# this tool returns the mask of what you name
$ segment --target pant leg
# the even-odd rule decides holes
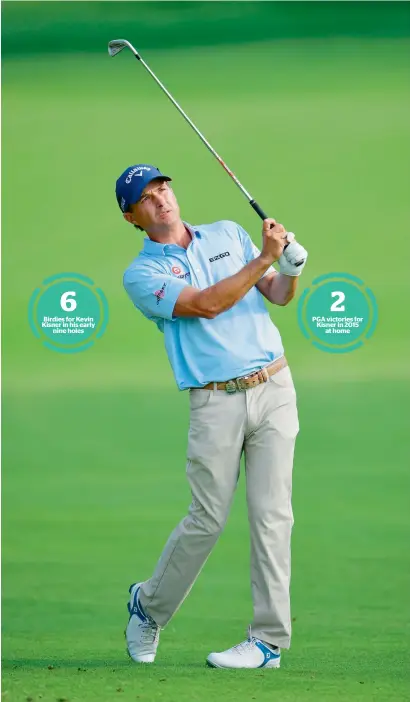
[[[140,596],[142,605],[159,626],[164,627],[185,599],[210,553],[226,521],[239,474],[240,460],[243,447],[246,418],[246,404],[244,394],[228,395],[225,391],[198,390],[190,391],[190,422],[187,458],[187,476],[191,487],[192,499],[188,514],[180,523],[170,536],[152,577],[142,585]]]
[[[295,392],[290,371],[288,367],[271,377],[270,382],[247,392],[249,425],[245,443],[246,477],[248,514],[251,536],[251,581],[254,617],[250,629],[251,635],[283,648],[289,648],[291,633],[290,598],[290,546],[293,517],[291,502],[292,472],[295,440],[299,429]]]

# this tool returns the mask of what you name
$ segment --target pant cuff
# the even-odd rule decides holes
[[[277,647],[283,649],[290,649],[291,639],[289,635],[281,634],[276,634],[268,630],[256,629],[249,627],[248,632],[248,636],[257,638],[263,641],[272,646]]]

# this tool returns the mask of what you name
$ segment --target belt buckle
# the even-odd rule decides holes
[[[236,384],[237,389],[240,391],[245,391],[247,388],[245,381],[251,376],[244,376],[237,378],[235,382]]]
[[[226,382],[226,386],[225,389],[227,393],[234,393],[238,390],[239,391],[246,391],[250,387],[254,387],[254,385],[248,386],[246,381],[253,377],[253,376],[258,376],[256,372],[249,375],[246,375]],[[260,382],[258,378],[256,384]]]
[[[236,384],[234,380],[231,380],[227,381],[225,386],[225,390],[228,394],[232,394],[236,392],[237,389]]]

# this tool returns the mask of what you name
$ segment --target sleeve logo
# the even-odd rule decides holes
[[[165,297],[165,293],[166,283],[164,282],[163,286],[158,290],[154,292],[157,302],[157,305],[159,305],[160,301]]]

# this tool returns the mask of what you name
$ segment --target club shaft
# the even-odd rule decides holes
[[[204,144],[232,179],[251,205],[254,210],[262,220],[267,219],[267,215],[256,201],[252,197],[239,180],[207,140],[167,89],[143,59],[139,53],[131,43],[123,39],[109,41],[109,55],[114,56],[126,47],[128,47],[134,55],[136,59],[140,62],[155,81],[191,127],[195,132]]]
[[[109,55],[114,56],[127,46],[134,55],[136,59],[140,62],[184,118],[212,154],[218,161],[236,184],[248,201],[251,206],[261,219],[264,220],[268,218],[267,214],[263,211],[259,204],[255,201],[249,193],[215,150],[177,102],[140,55],[130,42],[122,39],[109,42]],[[304,262],[301,261],[295,265],[300,265]],[[285,244],[285,250],[289,244]]]
[[[136,59],[139,60],[144,67],[167,96],[201,140],[230,176],[250,203],[254,203],[258,206],[255,209],[262,218],[266,218],[266,216],[261,209],[253,199],[251,195],[244,187],[235,175],[227,165],[192,121],[164,85],[137,52],[134,53]]]

